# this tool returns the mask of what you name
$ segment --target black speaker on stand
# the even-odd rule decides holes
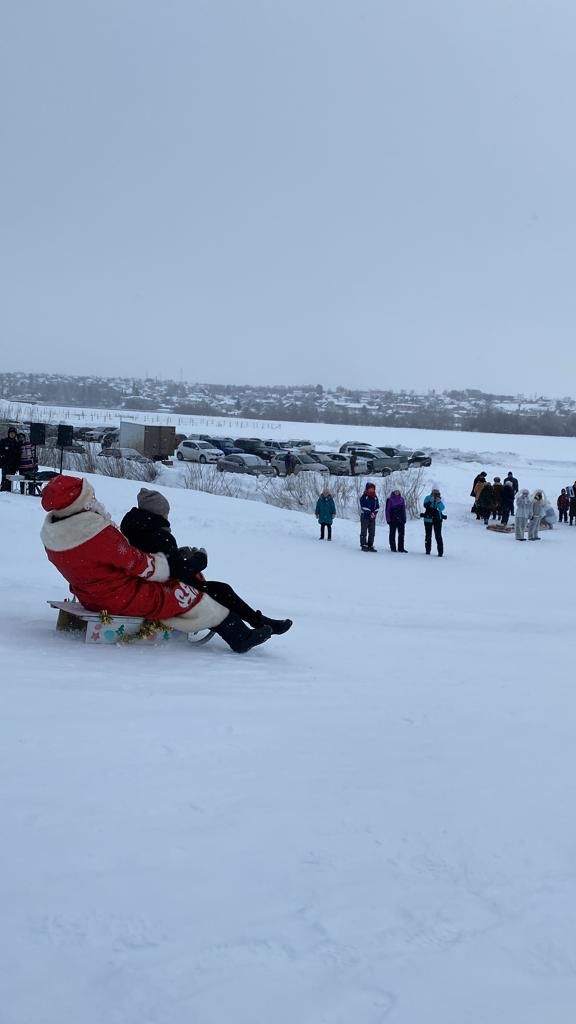
[[[30,444],[37,446],[41,446],[45,445],[46,439],[46,425],[43,423],[30,423]]]
[[[64,448],[73,445],[73,426],[65,424],[58,424],[57,443],[57,447],[59,447],[61,452],[60,459],[60,474],[62,474]]]
[[[57,442],[57,446],[64,448],[73,444],[73,436],[74,430],[73,426],[65,424],[59,424],[58,427]]]

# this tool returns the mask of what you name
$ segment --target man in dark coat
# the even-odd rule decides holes
[[[177,578],[206,593],[224,607],[228,609],[254,628],[268,626],[276,636],[284,633],[292,626],[292,619],[274,620],[263,615],[261,611],[252,609],[227,583],[205,580],[202,574],[208,563],[207,552],[202,548],[178,547],[176,539],[172,533],[168,517],[170,510],[169,502],[160,492],[142,488],[137,497],[138,507],[133,507],[122,519],[120,529],[132,546],[151,554],[161,552],[177,562]]]
[[[514,491],[514,495],[518,494],[517,493],[519,488],[519,484],[517,478],[513,474],[511,470],[507,474],[506,480],[510,480],[512,483]]]
[[[510,516],[514,514],[514,510],[515,496],[512,481],[507,479],[503,485],[501,501],[502,510],[501,521],[502,525],[507,525]]]
[[[0,490],[5,491],[11,491],[11,485],[7,477],[17,473],[20,465],[20,452],[21,446],[18,440],[16,428],[10,427],[5,438],[0,441],[0,464],[2,472],[1,479]]]
[[[478,482],[483,481],[485,482],[487,475],[487,471],[481,471],[474,479],[472,487],[470,494],[471,497],[475,497],[475,490]]]

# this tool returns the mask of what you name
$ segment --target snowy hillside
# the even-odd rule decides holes
[[[375,556],[359,552],[357,524],[336,520],[333,543],[318,543],[314,518],[254,503],[164,487],[177,540],[208,547],[210,577],[228,581],[270,615],[294,617],[294,629],[243,657],[232,654],[217,637],[205,647],[90,647],[55,631],[48,599],[65,597],[66,585],[46,559],[38,535],[43,515],[36,500],[0,493],[2,712],[0,723],[2,828],[0,888],[2,919],[0,1000],[2,1024],[463,1024],[572,1024],[575,1002],[576,829],[571,811],[576,761],[573,723],[576,707],[572,677],[576,530],[562,525],[530,545],[488,532],[469,515],[471,480],[478,468],[454,453],[431,467],[447,501],[446,558],[424,557],[422,522],[408,523],[406,557],[389,553],[381,527]],[[544,486],[552,498],[576,475],[569,445],[557,439],[490,438],[493,452],[517,452],[514,462],[494,454],[488,472],[518,470],[521,485]],[[117,522],[133,502],[138,484],[94,476],[93,483]],[[460,443],[449,433],[445,449]]]

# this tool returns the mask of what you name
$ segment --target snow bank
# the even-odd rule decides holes
[[[378,556],[359,552],[356,524],[336,520],[333,543],[319,543],[313,518],[259,504],[169,488],[173,526],[180,543],[202,543],[208,548],[212,578],[226,579],[271,615],[294,615],[294,629],[244,657],[234,656],[217,638],[200,650],[174,647],[92,649],[54,631],[54,614],[44,602],[65,594],[65,584],[45,558],[38,536],[42,515],[35,500],[0,493],[2,531],[0,647],[2,658],[0,738],[2,825],[0,892],[2,918],[0,999],[4,1024],[272,1024],[490,1024],[494,1021],[571,1024],[576,996],[574,824],[570,809],[574,773],[573,574],[576,530],[555,529],[535,545],[492,534],[470,519],[468,496],[474,467],[456,462],[441,469],[448,514],[445,560],[424,556],[421,522],[408,523],[406,557],[387,553],[383,529],[377,536]],[[97,491],[117,521],[133,502],[138,484],[96,477]],[[524,470],[551,493],[564,469],[541,464]]]

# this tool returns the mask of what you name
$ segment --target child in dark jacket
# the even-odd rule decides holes
[[[386,501],[385,510],[386,521],[389,526],[389,543],[391,551],[396,552],[407,553],[404,546],[406,515],[406,506],[405,501],[399,489],[394,489]],[[398,542],[398,549],[396,546],[396,538]]]
[[[327,538],[330,542],[332,538],[332,526],[336,513],[335,503],[328,487],[325,487],[318,499],[316,506],[315,514],[320,526],[320,539],[324,540],[325,532],[327,529]]]
[[[562,488],[557,500],[558,516],[560,522],[568,522],[568,513],[570,506],[570,499],[565,488]]]
[[[292,619],[276,620],[264,616],[261,611],[252,609],[227,583],[205,580],[202,574],[208,563],[207,553],[204,548],[179,547],[172,533],[168,517],[170,509],[168,501],[160,492],[142,488],[137,497],[138,507],[133,507],[122,519],[120,529],[131,545],[148,553],[162,553],[169,557],[172,574],[178,579],[204,592],[255,629],[266,625],[277,635],[284,633],[292,626]]]
[[[360,538],[360,542],[361,550],[375,552],[374,543],[377,514],[379,510],[379,501],[376,492],[376,486],[372,483],[367,483],[363,494],[360,500],[360,519],[361,523]]]

